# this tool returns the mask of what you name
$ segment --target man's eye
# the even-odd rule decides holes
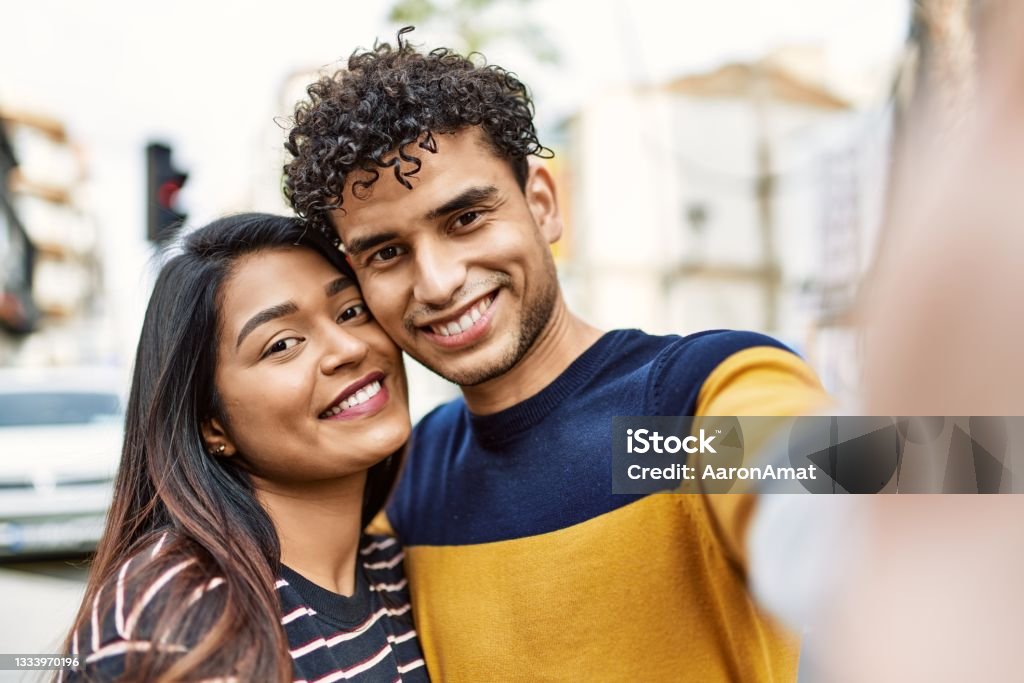
[[[368,310],[365,304],[361,303],[347,308],[338,316],[338,322],[344,322],[361,317],[362,316],[368,315]]]
[[[374,253],[370,260],[381,262],[390,261],[405,253],[404,248],[392,245],[383,248]]]
[[[470,225],[478,219],[480,215],[479,212],[473,211],[469,211],[459,215],[456,219],[456,224],[460,227],[465,227]]]
[[[296,337],[291,337],[276,341],[266,352],[263,357],[265,357],[285,351],[293,347],[301,341],[301,339]]]

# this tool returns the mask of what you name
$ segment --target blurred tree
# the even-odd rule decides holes
[[[504,41],[515,41],[541,63],[556,63],[560,57],[557,46],[550,40],[541,26],[528,18],[527,8],[535,0],[396,0],[389,11],[389,20],[399,26],[411,25],[423,28],[434,27],[452,32],[460,44],[450,46],[464,53],[479,52],[492,45]]]

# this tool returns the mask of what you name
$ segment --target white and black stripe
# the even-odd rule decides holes
[[[296,677],[308,683],[329,683],[343,680],[372,681],[417,681],[428,680],[422,654],[412,621],[408,592],[402,561],[405,554],[393,538],[366,538],[360,553],[361,570],[357,575],[355,595],[347,598],[330,593],[286,568],[283,582],[278,589]]]
[[[360,551],[355,593],[349,598],[329,592],[285,566],[275,586],[281,603],[281,620],[293,660],[294,681],[304,683],[330,683],[334,681],[429,681],[411,614],[408,592],[402,561],[405,554],[393,538],[367,536]],[[127,561],[116,574],[116,583],[103,589],[116,591],[113,601],[102,601],[102,605],[113,603],[101,613],[101,593],[93,602],[90,623],[73,635],[72,648],[84,664],[84,670],[66,672],[60,680],[71,683],[86,674],[88,680],[114,679],[124,672],[124,658],[128,653],[155,650],[171,653],[187,651],[183,645],[156,641],[148,637],[144,625],[147,607],[161,601],[161,592],[195,561],[180,560],[143,585],[131,582],[132,574],[157,558],[168,540],[165,533],[152,549]],[[217,576],[192,591],[187,604],[193,606],[225,582]],[[228,676],[218,680],[233,680]]]

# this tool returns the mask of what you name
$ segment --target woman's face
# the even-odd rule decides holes
[[[203,429],[208,443],[225,443],[225,456],[238,458],[256,479],[272,484],[303,484],[342,477],[365,470],[398,449],[410,435],[406,380],[399,350],[369,315],[356,283],[308,248],[266,250],[240,258],[221,290],[221,316],[216,381],[226,422],[214,420]]]

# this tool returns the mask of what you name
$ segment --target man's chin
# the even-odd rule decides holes
[[[489,354],[485,357],[472,358],[468,357],[455,361],[451,359],[415,357],[419,362],[436,374],[449,381],[462,387],[471,387],[478,386],[501,376],[508,372],[516,363],[518,359],[510,351],[499,354]],[[465,354],[469,356],[471,352]]]

